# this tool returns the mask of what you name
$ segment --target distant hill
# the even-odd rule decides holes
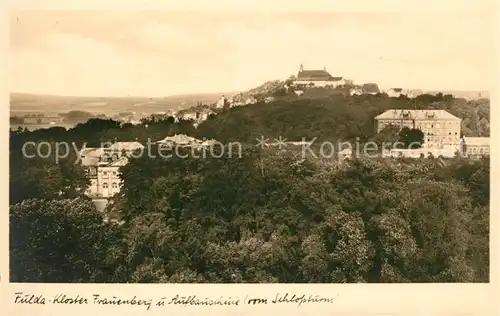
[[[71,111],[84,111],[96,114],[101,114],[111,115],[120,112],[138,112],[148,114],[173,110],[178,110],[191,107],[195,105],[199,102],[206,104],[214,103],[223,95],[230,97],[236,94],[235,92],[225,92],[220,93],[208,93],[177,95],[153,98],[141,97],[90,97],[68,96],[45,95],[21,93],[12,93],[10,97],[10,110],[12,114],[41,113],[49,113],[53,114],[64,113]]]
[[[271,80],[273,81],[268,81],[257,87],[244,92],[239,93],[234,96],[234,101],[245,101],[249,97],[254,97],[259,98],[273,95],[277,91],[285,87],[285,82],[278,80]]]
[[[443,90],[441,91],[423,91],[423,93],[435,95],[439,93],[446,94],[451,94],[457,98],[463,98],[467,100],[489,99],[491,94],[487,91],[471,91],[449,90]]]

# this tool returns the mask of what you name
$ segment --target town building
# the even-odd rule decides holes
[[[166,146],[182,146],[184,147],[200,145],[202,141],[199,140],[193,137],[188,136],[184,134],[176,134],[173,136],[168,136],[164,138],[164,139],[157,142],[158,144],[162,144]]]
[[[51,125],[55,124],[59,124],[63,123],[63,117],[59,116],[47,116],[43,114],[33,114],[31,115],[27,115],[23,117],[23,123],[25,124],[29,124],[33,125],[38,124],[51,124]]]
[[[128,157],[139,150],[143,150],[144,146],[138,142],[116,142],[110,146],[95,148],[83,148],[80,152],[81,163],[90,181],[90,185],[86,192],[87,195],[93,198],[111,198],[120,191],[121,187],[120,168],[128,163]]]
[[[210,115],[215,115],[216,113],[211,109],[207,107],[205,108],[194,108],[186,110],[179,111],[177,115],[183,120],[189,120],[193,121],[193,125],[196,127],[202,122],[206,120],[207,120]]]
[[[323,70],[304,70],[301,64],[299,71],[295,80],[293,84],[296,86],[303,86],[326,87],[330,87],[334,88],[345,85],[347,83],[343,77],[334,77],[326,70],[326,66]]]
[[[462,137],[460,145],[462,155],[468,157],[473,158],[477,158],[482,156],[486,156],[490,155],[490,141],[489,137]]]
[[[258,102],[258,101],[254,96],[250,96],[250,98],[249,96],[245,102],[246,105],[250,104],[254,104]]]
[[[400,96],[404,95],[411,98],[413,96],[411,92],[411,91],[401,88],[390,88],[392,89],[388,89],[386,92],[389,97],[400,97]]]
[[[362,89],[360,88],[351,88],[349,91],[349,92],[351,96],[354,95],[362,95],[363,93]]]
[[[441,148],[448,147],[458,148],[460,143],[460,130],[461,119],[444,110],[411,110],[391,109],[375,117],[377,124],[377,133],[389,125],[397,126],[400,130],[404,127],[420,129],[424,134],[424,146]]]
[[[398,97],[402,95],[403,91],[403,89],[401,88],[391,88],[386,91],[386,92],[389,97]]]
[[[397,149],[391,148],[382,152],[383,157],[403,158],[417,158],[442,157],[451,158],[457,155],[459,148],[446,147],[444,148],[427,148],[405,149]]]
[[[222,108],[226,105],[229,104],[227,99],[223,94],[216,104],[216,108]]]

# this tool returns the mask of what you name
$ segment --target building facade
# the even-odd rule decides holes
[[[432,156],[435,157],[443,157],[450,158],[454,157],[457,153],[459,149],[449,148],[445,148],[441,149],[437,148],[420,148],[416,149],[394,149],[384,150],[382,154],[384,157],[403,158],[428,158]]]
[[[413,96],[412,93],[408,90],[401,88],[390,88],[392,89],[388,89],[386,92],[389,97],[399,97],[402,95],[404,95],[410,98],[414,97]]]
[[[138,142],[116,142],[109,147],[93,148],[85,148],[80,151],[81,164],[84,168],[86,174],[90,181],[90,185],[87,189],[86,194],[91,197],[96,198],[110,198],[120,192],[122,182],[120,176],[120,168],[128,163],[128,157],[138,150],[143,150],[144,146]]]
[[[464,156],[472,158],[478,158],[482,156],[486,156],[490,155],[490,141],[489,137],[463,137],[461,140],[461,151]]]
[[[377,124],[377,133],[389,125],[397,126],[400,130],[404,127],[420,129],[424,134],[424,147],[436,148],[455,147],[458,149],[460,145],[461,119],[444,110],[411,110],[391,109],[375,117]]]

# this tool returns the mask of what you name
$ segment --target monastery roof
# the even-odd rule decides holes
[[[406,119],[423,120],[432,119],[455,120],[462,120],[455,116],[444,110],[410,110],[394,109],[390,109],[375,117],[375,119],[400,119],[404,118]]]
[[[325,70],[303,70],[299,72],[296,80],[299,81],[326,81],[331,79],[333,77]]]

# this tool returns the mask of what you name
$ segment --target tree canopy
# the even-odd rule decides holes
[[[255,146],[255,138],[281,136],[293,141],[318,137],[323,140],[360,141],[400,139],[399,131],[388,129],[379,134],[374,133],[373,117],[389,108],[413,108],[415,100],[392,98],[380,94],[348,97],[341,95],[315,99],[262,103],[225,110],[194,128],[189,121],[151,120],[139,125],[122,125],[112,120],[94,119],[70,129],[56,128],[28,132],[10,131],[10,246],[11,282],[246,282],[250,283],[379,282],[489,282],[489,158],[469,160],[458,157],[450,159],[371,158],[361,157],[339,161],[332,158],[300,157],[297,149],[259,148]],[[132,158],[121,170],[123,186],[103,214],[98,212],[90,199],[82,196],[88,180],[72,154],[56,163],[53,158],[26,158],[20,152],[26,141],[45,142],[54,147],[60,141],[95,144],[102,141],[121,140],[155,141],[176,133],[183,133],[200,138],[213,138],[223,142],[238,141],[243,144],[241,156],[229,156],[226,151],[222,156],[154,158],[148,157]],[[485,136],[489,131],[482,121],[489,112],[485,105],[442,96],[424,96],[417,100],[417,107],[441,107],[450,111],[471,114],[465,126],[477,135]],[[421,139],[417,130],[401,134],[408,139]],[[106,220],[112,213],[123,223],[117,224]]]

